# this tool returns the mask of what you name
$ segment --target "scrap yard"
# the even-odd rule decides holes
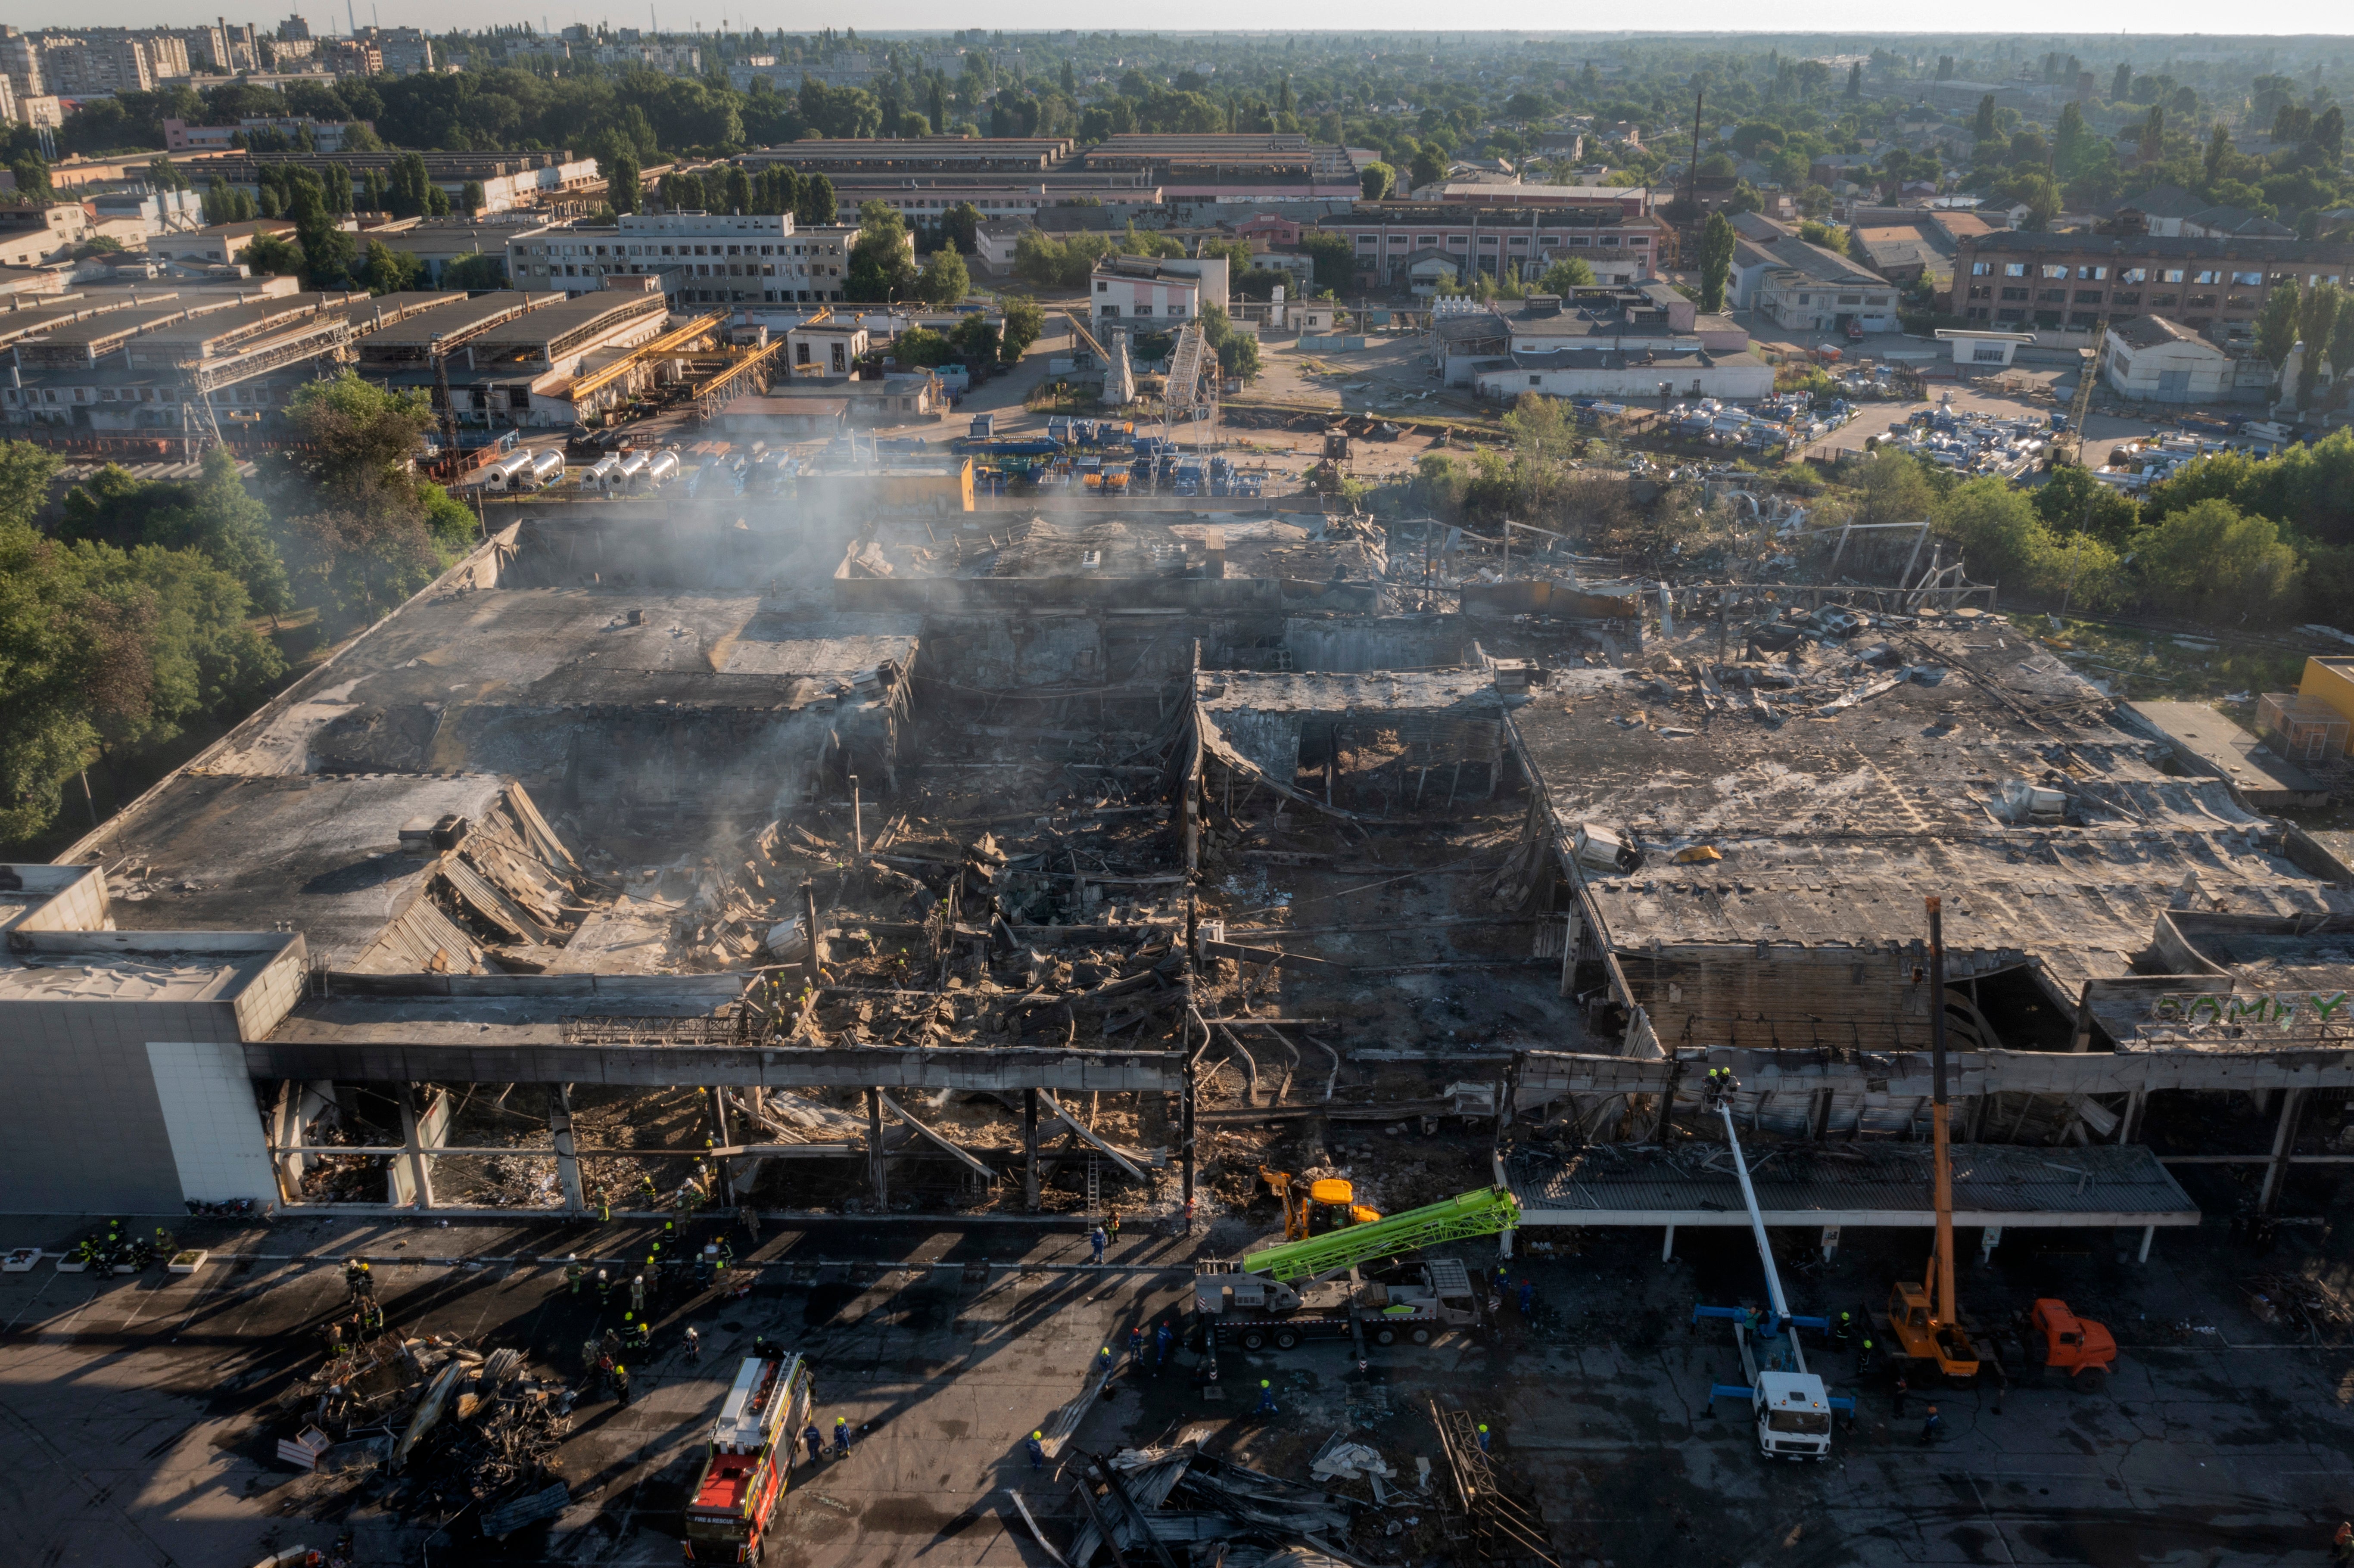
[[[2354,873],[2199,715],[2099,686],[1916,526],[1810,528],[1802,511],[1701,480],[1708,505],[1748,514],[1682,577],[1637,580],[1536,529],[1484,539],[1420,519],[1139,504],[984,510],[839,473],[789,503],[713,494],[521,505],[465,559],[49,863],[0,866],[7,1419],[0,1428],[26,1556],[43,1563],[705,1563],[982,1568],[1604,1568],[1634,1563],[2320,1563],[2354,1498],[2354,1304],[2334,1234],[2354,1140]]]

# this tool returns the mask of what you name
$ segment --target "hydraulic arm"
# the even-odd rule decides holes
[[[1517,1201],[1505,1189],[1496,1187],[1459,1195],[1369,1224],[1357,1224],[1304,1240],[1288,1242],[1251,1254],[1240,1261],[1239,1271],[1288,1283],[1332,1277],[1372,1258],[1404,1254],[1444,1243],[1495,1234],[1514,1225],[1520,1214]]]

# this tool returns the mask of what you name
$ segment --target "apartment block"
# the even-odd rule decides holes
[[[801,228],[790,216],[683,213],[622,215],[615,226],[565,226],[519,231],[507,241],[508,274],[517,288],[582,292],[607,288],[608,279],[654,278],[677,305],[840,302],[849,249],[858,231],[855,224]]]
[[[2291,281],[2306,287],[2326,281],[2342,285],[2354,268],[2354,243],[2338,240],[1999,231],[1967,238],[1957,245],[1955,264],[1955,309],[1969,323],[2041,332],[2086,333],[2105,318],[2147,314],[2164,317],[2221,344],[2247,336],[2270,289]]]
[[[1523,275],[1539,272],[1558,258],[1575,256],[1588,260],[1599,284],[1639,283],[1654,276],[1655,260],[1666,247],[1666,228],[1654,217],[1628,215],[1615,200],[1592,206],[1537,208],[1483,207],[1438,204],[1363,204],[1349,216],[1324,218],[1319,228],[1348,237],[1355,257],[1356,287],[1365,290],[1405,289],[1409,258],[1434,249],[1458,262],[1467,276],[1475,271],[1500,277],[1517,264]]]

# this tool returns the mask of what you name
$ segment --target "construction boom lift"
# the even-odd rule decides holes
[[[1770,1313],[1762,1316],[1742,1308],[1697,1306],[1692,1322],[1711,1318],[1732,1320],[1747,1383],[1742,1385],[1711,1384],[1710,1398],[1736,1397],[1750,1402],[1759,1452],[1766,1457],[1819,1462],[1830,1453],[1833,1410],[1854,1411],[1853,1398],[1829,1396],[1820,1376],[1808,1371],[1797,1329],[1829,1330],[1826,1317],[1797,1317],[1790,1312],[1734,1122],[1731,1103],[1718,1103],[1766,1283]]]
[[[1459,1259],[1431,1259],[1421,1266],[1419,1285],[1366,1283],[1357,1272],[1359,1265],[1450,1242],[1493,1235],[1516,1225],[1520,1205],[1507,1190],[1494,1186],[1390,1216],[1278,1244],[1237,1260],[1206,1261],[1196,1273],[1195,1307],[1207,1321],[1212,1343],[1225,1333],[1251,1351],[1271,1343],[1288,1350],[1304,1339],[1351,1337],[1387,1345],[1402,1335],[1425,1344],[1436,1327],[1476,1326],[1479,1319],[1477,1289]]]
[[[2108,319],[2105,313],[2096,323],[2094,330],[2095,343],[2091,360],[2083,368],[2068,417],[2068,424],[2073,432],[2073,460],[2079,467],[2090,467],[2084,456],[2086,422],[2093,396],[2105,355]]]
[[[1980,1341],[1956,1315],[1954,1266],[1948,1092],[1946,1068],[1941,898],[1933,895],[1926,899],[1929,931],[1928,986],[1933,1066],[1932,1129],[1933,1136],[1935,1242],[1921,1281],[1894,1283],[1887,1305],[1887,1319],[1899,1351],[1917,1362],[1934,1362],[1941,1375],[1961,1385],[1974,1383],[1982,1365],[1999,1354],[1990,1342]]]
[[[784,1489],[795,1455],[795,1436],[813,1405],[813,1379],[807,1361],[796,1352],[744,1359],[714,1421],[701,1467],[687,1492],[683,1520],[685,1563],[758,1563],[763,1558],[769,1520]]]

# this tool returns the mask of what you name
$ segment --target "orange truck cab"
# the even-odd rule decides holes
[[[811,1408],[814,1383],[806,1361],[797,1353],[744,1359],[716,1417],[703,1464],[688,1492],[684,1514],[685,1563],[693,1564],[759,1563],[762,1559],[769,1521],[783,1491],[793,1458],[795,1434]]]
[[[2116,1342],[2103,1324],[2075,1316],[2065,1302],[2055,1298],[2038,1298],[2030,1312],[2029,1353],[2039,1368],[2049,1368],[2068,1377],[2077,1392],[2090,1393],[2098,1390],[2115,1367]]]

